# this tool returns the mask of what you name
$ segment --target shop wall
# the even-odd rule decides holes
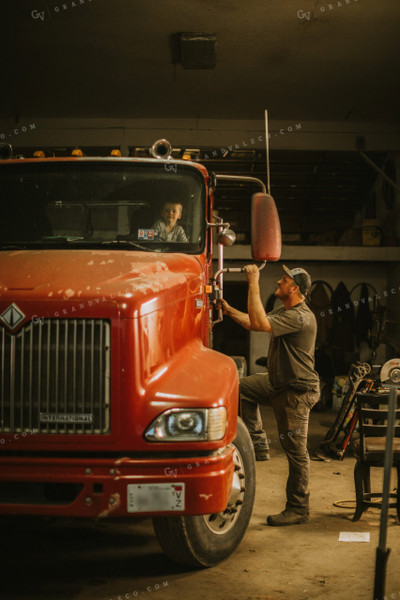
[[[400,264],[396,268],[390,267],[390,263],[361,262],[335,263],[310,261],[299,264],[288,261],[288,267],[301,266],[311,274],[313,280],[323,280],[328,282],[334,290],[341,280],[350,292],[358,283],[365,282],[371,284],[376,290],[382,304],[388,303],[390,291],[397,281],[396,294],[392,294],[391,302],[397,302],[397,306],[400,307]],[[250,350],[249,373],[254,373],[264,370],[254,363],[259,357],[267,355],[269,343],[270,334],[259,332],[250,332]],[[264,306],[267,299],[276,289],[276,282],[283,274],[281,263],[270,263],[260,272],[260,288]],[[244,277],[244,274],[226,274],[225,281],[238,280]],[[377,354],[376,360],[385,361],[385,347],[381,346]],[[368,347],[362,349],[361,360],[369,359],[370,351]],[[243,266],[247,263],[242,261],[226,262],[226,266]],[[352,295],[352,301],[358,301],[360,296],[360,286]],[[392,285],[389,289],[389,271]],[[372,300],[377,301],[376,296],[371,296]],[[274,307],[280,306],[278,300]],[[317,246],[314,252],[318,253]]]

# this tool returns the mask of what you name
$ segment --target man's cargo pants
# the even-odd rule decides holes
[[[289,472],[286,487],[286,509],[303,514],[309,514],[309,482],[310,460],[307,447],[307,442],[309,415],[311,409],[317,402],[319,398],[319,392],[315,390],[303,393],[290,389],[277,393],[272,391],[267,373],[261,373],[246,377],[240,380],[240,392],[242,407],[242,417],[249,431],[255,449],[267,450],[269,446],[267,435],[264,430],[258,404],[266,404],[269,399],[273,408],[278,428],[280,443],[286,454],[289,465]]]

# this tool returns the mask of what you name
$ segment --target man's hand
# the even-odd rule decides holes
[[[260,275],[260,272],[257,266],[253,264],[244,267],[244,272],[246,276],[247,280],[249,284],[258,284]]]
[[[221,298],[217,301],[216,308],[218,309],[222,309],[223,313],[228,316],[234,320],[240,325],[246,329],[250,331],[250,320],[248,314],[240,311],[234,308],[225,300]]]
[[[222,309],[223,313],[230,317],[247,330],[262,331],[271,332],[272,330],[260,298],[259,279],[260,276],[258,267],[254,264],[245,266],[243,270],[245,274],[249,285],[248,296],[248,313],[242,312],[234,308],[224,299],[219,299],[216,305],[217,309]]]
[[[227,301],[221,298],[221,299],[218,300],[217,305],[217,309],[222,309],[222,310],[224,314],[228,314],[230,308],[231,308]]]

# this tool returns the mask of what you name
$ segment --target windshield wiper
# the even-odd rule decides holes
[[[47,246],[50,244],[63,244],[68,245],[72,243],[84,243],[87,241],[82,238],[75,237],[53,236],[43,236],[42,238],[35,240],[24,241],[6,242],[0,242],[0,248],[8,250],[11,249],[24,249],[34,247],[42,248]]]
[[[39,241],[48,242],[56,242],[65,243],[85,241],[85,238],[82,236],[42,236]]]
[[[6,241],[2,242],[0,242],[0,248],[5,250],[12,249],[24,249],[33,247],[38,246],[42,246],[44,242],[44,240],[39,239],[37,240],[16,241],[10,242]]]
[[[26,242],[21,242],[20,244],[16,243],[17,244],[5,243],[0,243],[0,249],[3,250],[14,250],[14,249],[18,250],[25,249],[27,246]]]
[[[148,252],[161,252],[161,248],[151,248],[129,240],[127,240],[93,241],[86,240],[82,238],[72,238],[61,236],[45,236],[38,240],[31,241],[8,243],[9,242],[0,243],[0,250],[18,250],[25,249],[32,246],[41,248],[49,244],[63,244],[67,245],[74,244],[83,244],[93,246],[127,246]]]
[[[159,252],[162,250],[158,249],[154,250],[154,249],[147,247],[135,242],[129,240],[123,239],[115,239],[117,240],[105,241],[100,242],[101,245],[126,245],[142,250],[149,252],[147,251],[154,251]]]

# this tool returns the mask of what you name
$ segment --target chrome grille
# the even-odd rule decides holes
[[[0,401],[1,413],[0,431],[4,433],[35,432],[54,434],[105,434],[109,432],[110,422],[110,322],[98,319],[42,319],[36,323],[30,322],[15,334],[10,334],[4,327],[0,327],[1,363]]]

